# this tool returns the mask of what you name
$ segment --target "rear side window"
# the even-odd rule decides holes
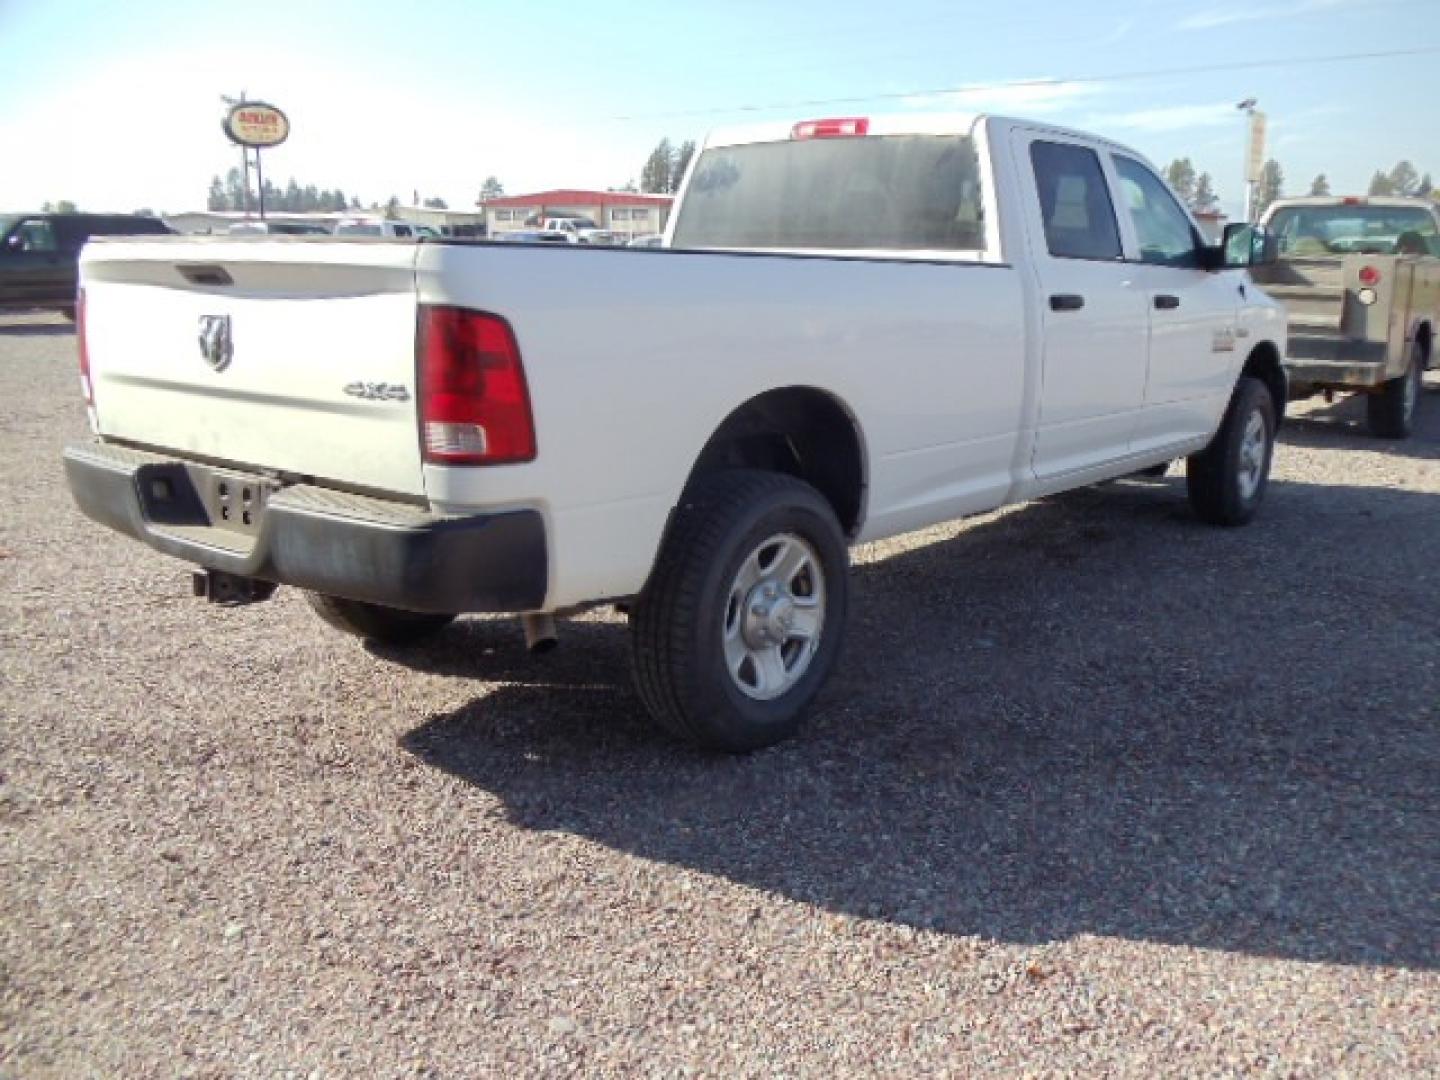
[[[766,249],[937,250],[982,251],[985,243],[977,157],[972,140],[962,135],[896,135],[761,143],[705,150],[696,165],[675,223],[674,246]]]
[[[1034,141],[1030,150],[1048,251],[1054,257],[1117,261],[1122,253],[1117,223],[1107,184],[1097,153],[1087,148],[1068,144]]]

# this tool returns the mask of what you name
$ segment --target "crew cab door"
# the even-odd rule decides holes
[[[1133,275],[1145,299],[1150,327],[1148,375],[1143,412],[1131,446],[1137,453],[1209,434],[1217,428],[1231,392],[1238,347],[1237,322],[1245,281],[1243,270],[1206,271],[1201,264],[1202,240],[1189,216],[1153,170],[1137,159],[1117,152],[1112,157],[1128,257],[1134,260]]]
[[[1053,133],[1016,129],[1013,139],[1031,262],[1037,281],[1042,330],[1042,380],[1032,467],[1039,480],[1077,472],[1123,457],[1128,452],[1144,400],[1147,353],[1146,297],[1134,282],[1134,267],[1126,264],[1104,156],[1088,143]]]

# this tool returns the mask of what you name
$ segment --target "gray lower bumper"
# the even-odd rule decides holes
[[[305,485],[270,489],[249,532],[217,524],[201,488],[207,467],[129,448],[89,442],[68,446],[63,455],[67,481],[78,506],[89,517],[154,548],[203,567],[343,597],[418,611],[447,612],[520,612],[543,608],[548,569],[543,518],[533,509],[465,517],[439,517],[420,507]]]
[[[1291,334],[1284,365],[1290,382],[1302,390],[1309,387],[1366,388],[1378,386],[1390,378],[1385,343],[1355,342],[1329,337]]]

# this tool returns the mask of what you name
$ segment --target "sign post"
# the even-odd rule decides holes
[[[1257,188],[1263,177],[1265,154],[1266,124],[1266,114],[1252,107],[1249,111],[1250,127],[1246,166],[1246,221],[1252,221],[1255,215]]]
[[[241,147],[247,163],[245,183],[248,198],[248,153],[253,148],[259,195],[259,216],[263,220],[265,216],[264,185],[260,151],[282,144],[288,138],[290,127],[288,117],[278,108],[267,103],[242,100],[231,107],[222,122],[222,127],[229,139]]]

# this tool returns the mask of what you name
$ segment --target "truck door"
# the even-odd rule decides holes
[[[61,252],[52,224],[44,218],[29,218],[18,221],[0,244],[0,301],[10,305],[69,303],[74,301],[75,285],[74,255]]]
[[[1091,145],[1056,134],[1016,130],[1017,172],[1026,191],[1024,201],[1031,260],[1037,280],[1043,332],[1042,383],[1032,466],[1038,479],[1063,476],[1125,456],[1143,407],[1147,358],[1145,295],[1135,285],[1133,269],[1125,260],[1104,159]]]
[[[1243,270],[1202,270],[1200,254],[1203,242],[1191,220],[1165,184],[1147,165],[1131,156],[1112,154],[1128,254],[1147,307],[1150,330],[1148,374],[1144,409],[1131,446],[1137,453],[1214,432],[1231,393],[1239,347],[1245,343],[1236,338],[1238,313],[1245,281]]]

